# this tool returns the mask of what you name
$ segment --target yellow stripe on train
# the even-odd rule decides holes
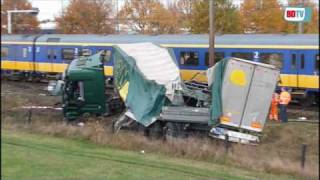
[[[35,63],[31,62],[13,61],[1,61],[1,69],[16,70],[33,71],[33,70],[38,71],[45,72],[62,73],[67,68],[68,64],[58,63]]]
[[[1,61],[1,69],[13,70],[17,70],[32,71],[35,69],[35,71],[60,73],[64,72],[68,65],[69,64],[57,63],[37,63],[29,62],[13,61],[9,61],[3,60],[5,61]],[[281,82],[281,86],[295,87],[306,88],[314,88],[319,89],[319,75],[304,75],[284,74],[280,74]],[[191,70],[181,69],[180,72],[183,80],[190,80],[192,79],[199,82],[207,82],[206,71],[196,70]],[[104,66],[104,74],[107,76],[113,76],[113,66]]]
[[[296,87],[305,88],[314,88],[318,89],[319,87],[319,76],[317,75],[302,75],[286,74],[282,74],[280,75],[281,81],[280,86]]]

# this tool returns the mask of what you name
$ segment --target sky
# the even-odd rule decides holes
[[[31,6],[39,8],[40,11],[37,17],[40,21],[47,20],[54,20],[55,16],[59,16],[62,11],[62,9],[67,7],[69,3],[70,0],[27,0],[33,5]],[[119,2],[119,6],[121,7],[125,0],[110,0],[115,6],[117,1]],[[232,0],[235,5],[239,5],[243,0]],[[286,5],[288,0],[279,0],[285,5]],[[171,1],[172,0],[161,0],[165,4]],[[318,2],[319,4],[319,0],[313,0],[314,2]]]
[[[34,7],[39,8],[40,11],[37,17],[40,21],[46,20],[48,19],[53,20],[55,16],[58,16],[61,12],[62,8],[67,7],[68,3],[69,5],[69,0],[28,0],[32,5]]]

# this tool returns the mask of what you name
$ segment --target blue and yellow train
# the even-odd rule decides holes
[[[189,80],[193,78],[195,81],[206,82],[206,77],[203,72],[208,68],[208,35],[104,35],[71,35],[50,34],[46,35],[3,35],[1,38],[1,72],[5,75],[21,75],[25,77],[36,76],[53,76],[61,74],[72,60],[83,53],[92,54],[105,49],[106,55],[111,55],[113,44],[127,43],[148,42],[157,43],[165,47],[172,48],[181,70],[181,75],[184,80]],[[230,34],[228,35],[217,35],[215,41],[215,60],[218,61],[223,58],[232,56],[255,61],[273,64],[281,68],[281,81],[279,85],[291,88],[293,95],[298,95],[295,97],[303,97],[309,102],[319,98],[319,39],[318,34],[254,34],[244,35]],[[105,63],[105,76],[112,76],[112,68],[113,64],[112,60]]]

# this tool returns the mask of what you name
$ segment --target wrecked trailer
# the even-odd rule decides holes
[[[70,119],[74,119],[86,113],[101,114],[105,113],[110,114],[121,108],[110,109],[111,99],[117,98],[117,103],[121,97],[125,105],[125,113],[113,124],[114,131],[118,132],[121,128],[130,128],[143,125],[145,131],[154,136],[186,137],[190,132],[200,131],[208,134],[212,137],[222,139],[228,137],[229,141],[244,143],[255,143],[259,142],[258,134],[262,132],[267,117],[272,95],[277,83],[280,71],[275,66],[234,58],[227,58],[220,61],[213,67],[207,70],[208,86],[186,83],[182,82],[176,59],[171,50],[151,43],[135,43],[131,44],[121,44],[113,46],[112,56],[113,64],[113,89],[106,89],[107,84],[103,76],[103,66],[100,58],[101,54],[80,58],[71,63],[66,71],[64,81],[64,102],[63,107],[65,116]],[[74,93],[68,92],[67,84],[77,84]],[[109,94],[108,98],[99,96],[103,94]],[[86,63],[87,60],[96,63]],[[77,102],[72,105],[71,100]],[[72,79],[72,75],[77,77]],[[97,74],[93,75],[95,70]]]
[[[185,136],[186,133],[191,131],[207,131],[211,137],[223,139],[228,136],[230,141],[246,143],[255,143],[260,140],[255,134],[262,132],[267,117],[272,95],[276,87],[279,75],[279,70],[275,66],[234,58],[227,58],[219,62],[207,71],[208,87],[199,88],[184,84],[181,80],[175,58],[169,50],[150,43],[138,43],[136,44],[127,44],[114,46],[113,56],[114,58],[114,79],[115,85],[124,101],[128,111],[115,124],[116,131],[124,124],[128,125],[128,122],[137,122],[149,128],[152,132],[159,135],[163,134],[173,136]],[[192,107],[187,103],[191,98],[196,102]]]

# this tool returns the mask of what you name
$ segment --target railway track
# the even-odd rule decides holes
[[[2,80],[2,89],[1,96],[23,94],[29,93],[29,94],[33,93],[37,95],[43,95],[47,92],[45,91],[48,83],[48,81],[46,82],[42,81],[41,83],[37,82],[14,81],[8,80]],[[302,117],[306,118],[308,120],[318,120],[319,122],[319,110],[318,105],[314,105],[306,107],[304,107],[298,103],[292,103],[289,104],[288,111],[288,115],[290,119],[298,119]]]
[[[319,121],[319,109],[318,105],[307,106],[303,106],[297,103],[291,103],[288,108],[288,114],[289,118],[294,119],[311,120],[315,120]]]

